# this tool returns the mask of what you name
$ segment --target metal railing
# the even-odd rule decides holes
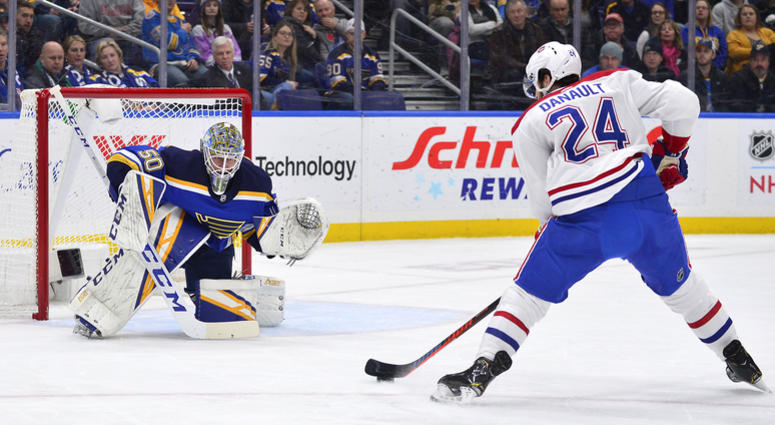
[[[428,66],[419,59],[396,43],[395,39],[396,29],[396,20],[399,15],[407,19],[451,49],[461,55],[461,74],[470,68],[470,60],[467,56],[463,60],[462,49],[457,45],[421,21],[402,9],[395,9],[392,14],[390,23],[389,58],[389,87],[392,91],[394,87],[395,51],[397,52],[428,74],[451,90],[461,98],[461,110],[467,102],[469,94],[465,87],[462,88],[455,85],[443,76]],[[463,76],[461,75],[461,81],[463,81]]]

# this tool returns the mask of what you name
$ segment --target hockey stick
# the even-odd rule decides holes
[[[415,370],[447,345],[467,331],[495,310],[499,304],[500,298],[498,298],[485,308],[457,329],[429,351],[416,360],[410,363],[399,365],[386,363],[373,359],[369,359],[365,366],[365,373],[371,376],[375,376],[379,380],[390,380],[406,376]]]

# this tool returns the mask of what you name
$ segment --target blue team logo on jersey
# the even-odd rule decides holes
[[[764,161],[775,156],[775,137],[771,131],[753,132],[750,136],[750,145],[749,152],[752,157],[757,160]]]

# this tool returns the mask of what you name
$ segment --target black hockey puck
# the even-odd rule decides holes
[[[378,382],[393,382],[394,380],[394,378],[390,377],[386,377],[378,376],[377,379]]]

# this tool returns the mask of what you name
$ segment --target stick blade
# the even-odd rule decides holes
[[[402,377],[407,374],[402,372],[399,367],[399,366],[378,361],[374,359],[369,359],[366,364],[364,369],[366,374],[372,376],[376,377],[379,379],[384,379]]]

